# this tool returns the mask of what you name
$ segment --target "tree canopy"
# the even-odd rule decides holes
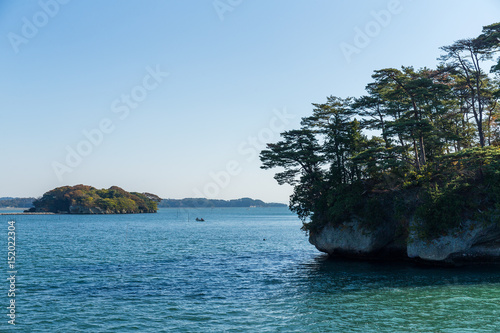
[[[315,104],[311,116],[302,119],[301,128],[284,132],[281,141],[269,144],[261,153],[262,169],[281,168],[275,177],[279,184],[289,183],[295,187],[289,205],[306,222],[306,229],[329,222],[341,221],[363,213],[365,209],[379,205],[387,196],[382,193],[398,193],[416,186],[423,192],[416,196],[419,206],[431,205],[431,188],[438,192],[458,179],[466,183],[484,182],[488,172],[494,170],[482,167],[500,156],[500,109],[498,103],[500,96],[500,58],[496,60],[500,45],[500,23],[484,26],[482,34],[476,37],[457,41],[451,45],[442,47],[443,54],[436,68],[415,68],[411,66],[375,70],[363,96],[343,98],[329,96],[325,103]],[[462,154],[475,157],[475,163],[468,163],[471,172],[458,171]],[[485,66],[493,59],[498,63],[488,70]]]

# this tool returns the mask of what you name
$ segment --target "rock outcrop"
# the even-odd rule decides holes
[[[410,232],[408,237],[398,236],[397,229],[394,225],[389,224],[381,226],[373,230],[367,230],[358,219],[336,226],[329,224],[317,231],[310,231],[309,242],[319,250],[333,256],[341,256],[363,258],[385,259],[389,257],[406,259],[438,264],[453,264],[493,262],[500,262],[500,227],[496,224],[488,224],[472,221],[462,223],[460,229],[432,240],[420,239],[417,232],[418,226],[414,221],[410,222]]]
[[[500,260],[500,228],[495,224],[488,224],[472,221],[467,221],[461,225],[460,229],[445,235],[429,241],[420,239],[417,234],[418,226],[413,221],[410,225],[410,235],[408,241],[407,249],[408,257],[434,262],[455,263],[474,261],[493,261]]]
[[[319,231],[315,232],[311,231],[309,237],[309,242],[317,247],[317,249],[330,255],[337,255],[353,257],[372,257],[380,255],[383,256],[400,253],[404,250],[398,243],[400,241],[397,236],[395,226],[389,224],[381,226],[372,230],[367,230],[360,220],[354,220],[337,226],[329,224],[324,227]]]

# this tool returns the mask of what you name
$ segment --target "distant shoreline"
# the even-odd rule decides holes
[[[118,213],[114,214],[74,214],[64,213],[42,212],[15,212],[1,213],[2,210],[9,210],[4,208],[0,208],[0,216],[17,215],[126,215]],[[244,209],[267,208],[265,209],[274,208],[284,208],[288,206],[284,205],[282,206],[272,206],[266,207],[262,206],[252,207],[164,207],[158,208],[158,210],[163,209],[170,209],[174,210],[183,209],[194,209],[192,210],[199,209],[232,209],[236,208],[240,209]],[[133,213],[136,214],[151,214],[149,213]]]
[[[244,198],[227,200],[202,198],[186,198],[182,199],[163,199],[157,204],[157,208],[242,208],[265,207],[288,207],[289,204],[273,202],[265,202],[259,199]],[[0,196],[0,213],[2,210],[17,209],[28,209],[33,206],[32,203],[36,198],[19,198],[7,197],[1,198]]]
[[[158,203],[158,208],[242,208],[265,207],[287,207],[287,204],[277,203],[267,203],[259,199],[252,199],[247,197],[245,198],[226,200],[217,199],[197,198],[171,199],[162,199],[162,201]]]

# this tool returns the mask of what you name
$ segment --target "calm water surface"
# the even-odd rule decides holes
[[[17,261],[16,328],[7,324],[8,289],[6,260],[2,260],[3,290],[1,300],[0,331],[39,332],[500,332],[500,269],[495,267],[448,269],[431,269],[402,264],[382,264],[328,260],[311,245],[300,228],[301,222],[285,208],[239,209],[162,209],[158,214],[91,216],[16,216]],[[6,259],[7,225],[8,216],[0,216],[4,250],[0,251]],[[207,222],[194,222],[195,217],[203,217]]]

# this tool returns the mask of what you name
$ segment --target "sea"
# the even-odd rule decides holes
[[[330,259],[311,245],[301,228],[301,221],[286,208],[256,208],[161,209],[155,214],[103,215],[0,215],[0,304],[0,332],[281,332],[500,332],[500,268],[496,266],[446,268],[418,266],[410,263],[384,263]],[[15,236],[15,244],[8,243],[8,235]]]

